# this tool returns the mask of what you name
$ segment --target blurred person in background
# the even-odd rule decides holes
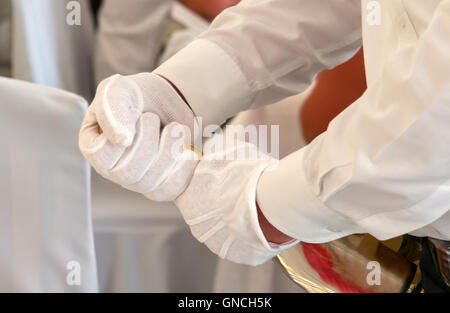
[[[159,59],[165,48],[164,46],[173,34],[186,26],[175,24],[171,16],[172,7],[175,0],[134,0],[133,5],[119,0],[104,0],[98,17],[99,23],[95,56],[95,74],[97,83],[109,76],[118,73],[124,75],[134,74],[146,71],[151,71],[160,63]],[[200,17],[200,24],[204,19],[204,25],[200,26],[207,28],[207,22],[211,21],[223,10],[238,3],[240,0],[181,0],[180,3]],[[193,40],[198,33],[191,36],[188,40]]]

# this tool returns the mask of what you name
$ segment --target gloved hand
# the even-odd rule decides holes
[[[201,242],[206,244],[211,251],[223,258],[239,263],[258,265],[277,255],[283,250],[295,245],[299,241],[295,241],[282,245],[271,244],[267,241],[259,225],[256,204],[256,189],[259,177],[268,168],[276,165],[277,161],[266,155],[261,154],[254,145],[239,141],[232,146],[228,146],[216,152],[207,152],[205,147],[203,157],[196,169],[190,184],[186,190],[175,201],[191,231],[195,238]],[[209,140],[222,141],[221,134],[217,134]]]
[[[187,149],[183,150],[183,144],[190,144],[193,138],[195,120],[194,115],[188,106],[168,82],[161,77],[151,73],[142,73],[137,75],[127,76],[114,75],[106,79],[99,84],[95,97],[89,108],[81,127],[79,138],[79,147],[82,153],[97,172],[106,178],[115,182],[130,190],[138,192],[155,201],[171,201],[184,191],[190,180],[198,162],[193,151]],[[101,126],[102,133],[98,133]]]

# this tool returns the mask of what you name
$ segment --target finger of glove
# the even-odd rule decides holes
[[[193,137],[195,128],[193,125],[198,124],[192,111],[187,104],[170,83],[165,79],[158,75],[151,73],[142,73],[131,76],[133,79],[140,87],[145,98],[143,112],[153,112],[159,116],[163,125],[167,125],[172,122],[176,122],[189,127]]]
[[[124,185],[130,185],[135,184],[141,180],[149,167],[155,159],[158,153],[160,129],[160,119],[156,114],[150,113],[144,113],[140,118],[137,124],[136,134],[133,143],[125,152],[117,164],[110,172],[110,179],[119,184]]]
[[[82,124],[79,135],[79,148],[83,155],[92,166],[99,172],[103,172],[112,168],[118,161],[125,149],[123,146],[115,145],[108,141],[105,135],[99,133],[97,121],[95,114],[92,107],[89,108]]]
[[[98,88],[92,105],[94,106],[97,120],[106,137],[111,143],[127,147],[132,144],[136,129],[136,124],[142,112],[143,104],[143,98],[141,89],[133,80],[128,77],[119,75],[115,75],[101,82]]]
[[[184,152],[187,156],[183,156],[181,160],[178,161],[174,168],[173,172],[168,176],[166,180],[162,183],[155,189],[151,192],[143,195],[148,198],[155,201],[173,201],[181,194],[185,191],[192,177],[198,162],[195,158],[195,155],[193,151],[188,150]]]
[[[133,185],[125,186],[125,188],[144,194],[149,193],[159,186],[163,182],[166,180],[173,170],[177,162],[183,155],[185,142],[190,140],[187,138],[186,126],[173,122],[166,126],[163,130],[161,136],[158,154],[154,162],[150,166],[145,174],[139,182]]]
[[[193,117],[193,114],[187,105],[174,88],[163,78],[158,75],[151,73],[139,73],[130,77],[141,87],[145,98],[143,110],[145,112],[151,112],[157,114],[160,118],[163,125],[167,125],[174,121],[183,124],[183,119],[187,119],[187,117]]]

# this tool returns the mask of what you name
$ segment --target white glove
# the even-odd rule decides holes
[[[79,139],[79,147],[85,157],[98,173],[130,190],[138,192],[155,201],[171,201],[184,191],[190,180],[198,162],[192,150],[183,150],[183,143],[191,144],[195,120],[191,110],[169,83],[162,78],[152,73],[143,73],[130,76],[115,75],[106,79],[99,84],[96,95],[89,109],[81,127]],[[99,126],[104,133],[99,133]],[[181,149],[175,149],[177,144]]]
[[[267,242],[259,225],[256,204],[256,189],[259,178],[265,169],[277,164],[276,160],[260,153],[254,145],[242,141],[234,145],[213,153],[206,152],[196,169],[190,184],[184,193],[179,196],[175,202],[196,239],[206,244],[211,251],[223,258],[239,263],[251,265],[257,265],[263,263],[299,241],[295,241],[281,246]],[[247,155],[246,159],[237,159],[238,155]],[[210,140],[217,140],[218,134]]]

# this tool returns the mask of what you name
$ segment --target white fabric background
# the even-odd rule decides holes
[[[89,170],[77,147],[77,132],[85,111],[87,104],[81,97],[56,89],[4,78],[0,78],[0,147],[0,197],[2,204],[0,208],[0,292],[97,292],[97,277],[91,220]],[[80,264],[81,286],[71,286],[66,283],[66,277],[69,272],[66,268],[69,261],[76,261]]]

